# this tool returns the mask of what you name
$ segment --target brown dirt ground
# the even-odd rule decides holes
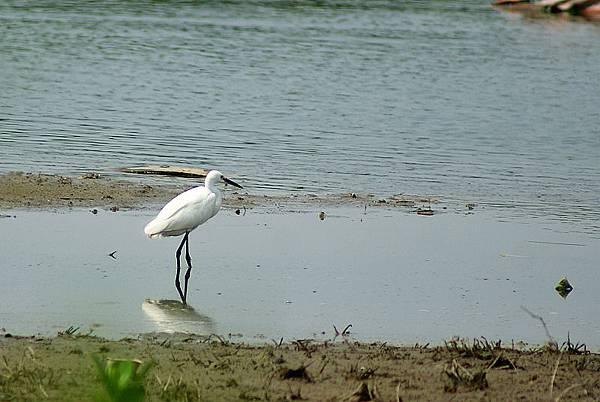
[[[115,206],[120,208],[134,206],[143,203],[163,201],[176,194],[175,188],[158,188],[148,185],[131,182],[113,180],[92,174],[79,177],[70,177],[37,173],[11,172],[0,176],[0,207],[9,208],[14,207],[18,208],[29,207],[37,208],[58,207],[102,207],[109,208]]]
[[[108,358],[132,358],[155,362],[145,380],[147,401],[241,401],[254,400],[277,401],[295,400],[314,401],[533,401],[592,401],[600,399],[600,355],[564,349],[561,353],[548,347],[520,352],[513,348],[501,348],[483,341],[474,342],[454,341],[438,347],[396,347],[380,343],[366,344],[352,343],[345,339],[329,342],[294,341],[290,343],[256,346],[229,342],[220,338],[177,337],[151,336],[141,340],[110,341],[90,336],[59,335],[53,338],[29,337],[0,338],[0,401],[92,401],[100,386],[90,355],[95,354]]]
[[[0,176],[0,208],[62,208],[75,207],[115,209],[123,209],[153,205],[164,203],[179,193],[198,184],[197,179],[189,179],[189,186],[150,185],[140,180],[136,181],[116,180],[92,173],[77,177],[38,173],[11,172]],[[398,195],[385,198],[378,198],[372,195],[348,194],[321,196],[310,194],[283,196],[252,195],[245,191],[241,192],[227,190],[224,196],[224,206],[228,208],[250,208],[258,206],[277,209],[285,205],[308,205],[312,206],[337,205],[347,205],[396,208],[409,208],[414,211],[427,212],[429,205],[439,202],[435,197],[404,195]]]

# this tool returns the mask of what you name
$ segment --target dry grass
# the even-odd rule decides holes
[[[37,360],[34,350],[30,347],[24,349],[19,358],[3,356],[0,362],[0,400],[37,400],[48,397],[47,391],[56,385],[59,380],[59,376],[53,368],[49,367]]]
[[[220,337],[158,338],[143,340],[108,341],[89,336],[79,336],[72,329],[69,335],[53,338],[0,338],[0,401],[90,401],[99,384],[89,355],[98,354],[104,358],[136,359],[156,362],[146,379],[147,401],[248,401],[255,400],[276,401],[293,400],[316,401],[394,401],[429,400],[494,401],[517,400],[592,401],[600,399],[600,357],[568,339],[561,351],[548,348],[537,348],[526,351],[503,347],[499,341],[490,342],[484,338],[473,340],[453,338],[441,346],[396,347],[383,343],[364,344],[342,340],[335,342],[318,342],[314,340],[299,340],[289,343],[278,341],[261,346],[232,343]]]

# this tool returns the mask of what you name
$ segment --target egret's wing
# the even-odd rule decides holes
[[[207,197],[209,193],[205,187],[201,186],[199,187],[195,187],[184,192],[178,195],[167,203],[161,210],[155,219],[166,220],[172,219],[177,213],[195,203],[200,202]]]
[[[163,235],[167,236],[172,235],[178,235],[190,230],[203,223],[217,213],[220,206],[216,201],[216,195],[203,186],[191,189],[179,195],[167,203],[159,213],[156,218],[147,225],[144,231],[148,236],[153,237]]]

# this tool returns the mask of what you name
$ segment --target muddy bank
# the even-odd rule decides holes
[[[161,187],[161,188],[139,183],[114,180],[92,173],[77,177],[71,177],[38,173],[11,172],[0,176],[0,207],[7,208],[22,208],[31,207],[35,208],[56,207],[97,207],[108,208],[113,207],[122,208],[163,201],[168,199],[177,193],[177,188]]]
[[[370,401],[452,400],[470,401],[547,400],[592,401],[600,397],[597,373],[600,368],[600,356],[586,353],[572,345],[561,353],[546,347],[521,352],[512,346],[502,348],[482,340],[474,342],[451,341],[442,346],[394,347],[384,343],[360,344],[338,337],[335,341],[315,343],[308,340],[280,344],[278,340],[262,346],[233,343],[218,337],[171,337],[151,336],[143,340],[109,341],[89,336],[62,335],[54,338],[4,337],[0,340],[0,400],[91,401],[100,386],[91,358],[92,353],[105,358],[124,358],[155,362],[145,380],[147,401],[239,401],[243,400]]]
[[[123,209],[149,206],[164,203],[177,194],[197,184],[195,180],[190,180],[188,185],[151,185],[139,179],[129,181],[113,179],[92,173],[74,177],[36,173],[11,172],[0,176],[0,208],[54,208],[77,207],[115,209]],[[281,196],[254,195],[249,191],[235,191],[227,189],[224,195],[224,207],[233,208],[249,208],[259,206],[278,208],[283,206],[302,205],[364,205],[374,207],[398,207],[426,211],[429,205],[438,202],[436,197],[401,195],[382,198],[369,195],[349,193],[336,195],[319,196],[312,194]]]

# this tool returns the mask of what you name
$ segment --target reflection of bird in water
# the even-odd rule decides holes
[[[241,188],[243,187],[227,178],[214,169],[208,173],[205,179],[205,185],[193,188],[180,194],[167,203],[153,220],[147,224],[144,230],[146,235],[151,238],[184,235],[182,240],[176,252],[177,269],[175,283],[177,290],[184,305],[186,304],[189,277],[192,269],[188,238],[190,232],[217,214],[222,204],[222,194],[217,186],[220,181]],[[181,290],[179,277],[180,273],[180,257],[184,243],[186,247],[185,259],[188,267],[184,277],[184,291]]]
[[[204,335],[208,335],[215,332],[215,322],[209,317],[201,314],[197,312],[191,307],[176,300],[158,300],[146,299],[142,305],[142,310],[155,325],[158,332],[177,333],[184,333]]]

